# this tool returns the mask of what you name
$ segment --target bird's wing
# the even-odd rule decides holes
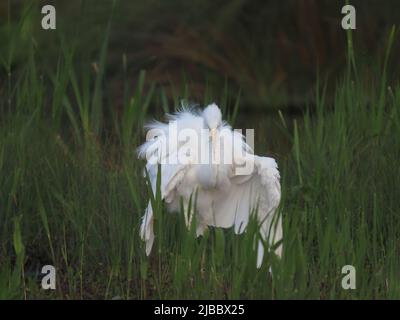
[[[252,173],[248,175],[233,175],[231,178],[231,185],[228,192],[216,192],[213,203],[213,225],[217,227],[234,227],[236,233],[242,233],[245,229],[248,223],[250,215],[255,212],[260,225],[260,233],[263,240],[268,241],[270,245],[273,245],[282,239],[282,230],[281,221],[275,214],[280,201],[281,194],[280,179],[279,172],[275,160],[267,157],[249,156],[247,161],[254,161],[254,168]],[[257,267],[261,266],[264,251],[264,247],[260,239],[258,248]],[[281,245],[275,251],[280,257],[281,253]]]
[[[188,142],[179,140],[177,134],[184,129],[189,128],[195,129],[198,133],[203,127],[203,119],[195,114],[185,110],[172,115],[168,115],[169,123],[154,122],[148,125],[147,141],[138,148],[139,157],[147,160],[146,169],[148,173],[154,195],[155,194],[157,175],[159,164],[161,168],[161,195],[163,199],[166,198],[182,177],[182,171],[190,165],[179,160],[183,158],[182,154],[189,148],[195,150],[195,147],[188,145]],[[189,140],[189,143],[196,143],[192,140]]]
[[[160,186],[161,198],[168,203],[176,202],[177,196],[175,191],[177,186],[183,179],[191,165],[180,161],[182,154],[189,147],[188,142],[182,142],[177,139],[179,137],[169,137],[174,133],[169,131],[174,130],[174,125],[178,134],[180,130],[187,128],[193,128],[199,132],[203,126],[203,119],[195,114],[187,111],[183,111],[175,115],[169,115],[170,122],[166,124],[159,122],[154,122],[148,126],[148,141],[138,148],[139,157],[147,159],[146,169],[154,197],[156,194],[158,170],[161,169],[160,180]],[[150,254],[154,240],[153,223],[153,211],[151,206],[151,202],[149,202],[142,220],[140,231],[141,238],[146,242],[146,255]],[[189,141],[189,143],[195,143],[195,141]],[[192,146],[192,150],[197,149]]]
[[[146,168],[154,197],[156,194],[157,180],[158,170],[161,169],[160,180],[160,185],[161,199],[164,200],[168,203],[173,201],[175,196],[174,191],[177,185],[183,179],[187,166],[180,164],[147,164]],[[153,221],[154,221],[153,214],[153,209],[150,200],[143,217],[140,232],[141,237],[146,243],[146,254],[149,255],[151,251],[154,240]]]

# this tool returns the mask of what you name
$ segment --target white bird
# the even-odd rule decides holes
[[[156,194],[157,171],[161,167],[160,182],[161,196],[170,212],[178,212],[182,200],[185,216],[185,221],[188,227],[193,216],[189,217],[188,212],[196,212],[196,234],[200,237],[208,226],[227,228],[234,226],[235,234],[241,234],[246,228],[251,214],[256,214],[261,238],[258,242],[257,255],[257,269],[262,265],[264,250],[264,243],[268,243],[270,248],[276,245],[275,254],[280,258],[282,254],[282,220],[277,210],[281,196],[280,177],[277,164],[273,158],[256,156],[245,141],[243,135],[223,121],[221,112],[216,104],[210,104],[203,111],[185,108],[173,115],[167,115],[168,123],[154,122],[148,126],[147,140],[138,150],[139,157],[147,160],[146,168],[154,195]],[[146,244],[146,255],[150,254],[154,240],[153,220],[153,210],[150,200],[142,220],[140,235]],[[189,205],[196,192],[195,210],[190,210]]]

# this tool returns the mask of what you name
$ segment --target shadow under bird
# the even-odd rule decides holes
[[[221,109],[215,104],[210,104],[203,110],[184,108],[172,115],[167,115],[167,123],[153,122],[146,126],[148,130],[145,143],[138,148],[139,157],[147,160],[146,169],[154,196],[156,192],[158,170],[161,169],[159,185],[162,199],[170,212],[179,212],[182,202],[186,224],[188,227],[196,214],[196,235],[201,236],[208,226],[226,228],[234,227],[236,235],[244,232],[252,214],[256,215],[260,236],[257,248],[257,268],[261,267],[264,254],[264,244],[268,243],[270,247],[276,246],[274,253],[281,258],[282,252],[282,221],[277,209],[280,202],[281,194],[280,177],[277,164],[273,158],[254,155],[251,147],[246,143],[243,135],[238,131],[231,128],[222,118]],[[146,244],[146,255],[150,254],[154,240],[154,221],[152,204],[150,200],[141,222],[140,235]],[[189,207],[196,198],[194,211]]]

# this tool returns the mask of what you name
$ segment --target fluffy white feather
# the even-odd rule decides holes
[[[186,221],[188,225],[192,218],[187,216],[190,196],[197,190],[196,214],[197,230],[197,236],[201,235],[208,226],[228,228],[233,226],[236,233],[241,233],[246,229],[251,212],[257,212],[261,237],[272,246],[282,239],[282,225],[281,218],[276,215],[281,195],[279,170],[276,161],[272,158],[253,155],[251,149],[246,143],[243,136],[238,131],[233,131],[229,125],[222,121],[221,111],[216,104],[210,104],[202,112],[185,108],[173,115],[167,115],[168,123],[154,122],[147,126],[149,130],[148,141],[138,148],[139,157],[149,160],[152,155],[157,161],[148,161],[146,165],[153,191],[155,194],[158,165],[161,164],[161,195],[166,204],[169,211],[178,211],[181,197],[183,199]],[[142,221],[140,232],[141,237],[146,243],[146,255],[150,254],[154,240],[153,221],[153,212],[149,201]],[[186,129],[190,129],[199,135],[200,141],[197,145],[190,141],[180,141],[170,138],[173,134],[172,129],[174,125],[178,133],[182,133]],[[188,151],[196,159],[200,158],[200,152],[206,152],[206,161],[201,163],[191,160],[184,163],[175,160]],[[257,267],[261,266],[264,253],[263,240],[258,242]],[[237,174],[236,168],[241,165],[253,164],[253,170],[247,174]],[[223,158],[224,154],[234,155],[231,163],[226,163]],[[282,253],[282,243],[274,251],[280,257]],[[234,152],[234,147],[242,151],[238,154]],[[221,156],[216,160],[216,152]]]

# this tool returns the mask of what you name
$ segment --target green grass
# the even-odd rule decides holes
[[[33,38],[20,39],[16,28],[2,54],[1,96],[0,149],[0,299],[65,298],[69,299],[114,298],[130,299],[185,298],[339,299],[400,298],[400,257],[399,253],[400,173],[400,87],[398,82],[388,82],[390,45],[396,37],[394,32],[389,36],[386,57],[382,63],[377,63],[374,81],[364,78],[353,52],[349,51],[351,65],[337,83],[332,99],[328,99],[323,81],[316,84],[316,106],[294,121],[280,113],[273,125],[280,133],[281,140],[275,141],[268,126],[260,124],[262,119],[246,120],[246,112],[237,112],[240,95],[231,93],[228,86],[219,94],[211,90],[204,93],[204,103],[216,100],[231,118],[256,128],[256,151],[263,153],[272,146],[281,169],[283,197],[280,209],[284,226],[284,255],[281,261],[267,255],[261,270],[255,269],[256,253],[252,250],[255,222],[250,223],[249,231],[238,237],[230,230],[213,229],[195,240],[193,228],[187,231],[182,214],[167,214],[158,196],[154,197],[156,241],[150,258],[145,256],[143,243],[139,239],[139,223],[149,196],[142,172],[144,163],[136,159],[135,149],[144,139],[143,125],[146,120],[178,106],[180,98],[190,98],[190,86],[176,90],[174,102],[168,100],[163,88],[147,82],[144,70],[138,75],[135,87],[125,82],[122,110],[118,110],[108,96],[106,59],[110,26],[108,26],[96,60],[96,68],[82,61],[72,45],[60,35],[59,59],[55,66],[44,63]],[[43,291],[40,286],[40,270],[44,264],[53,264],[57,270],[57,290]],[[357,290],[341,289],[342,267],[349,264],[357,269]],[[19,45],[26,49],[27,58],[14,69],[14,52]],[[123,78],[126,74],[126,66],[122,63],[120,71]],[[274,277],[267,271],[272,266]]]

